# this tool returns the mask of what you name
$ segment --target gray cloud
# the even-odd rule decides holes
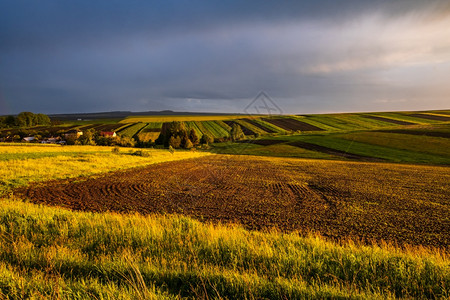
[[[25,110],[51,113],[76,111],[80,112],[118,110],[157,110],[161,109],[240,112],[261,89],[267,91],[286,112],[309,112],[363,110],[416,109],[442,107],[447,85],[437,78],[449,74],[449,34],[450,22],[448,1],[287,1],[282,4],[267,1],[225,2],[213,1],[165,2],[161,4],[149,1],[1,1],[0,6],[0,93],[0,113],[14,113]]]

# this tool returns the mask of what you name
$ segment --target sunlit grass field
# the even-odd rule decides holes
[[[450,141],[449,137],[433,136],[427,136],[426,134],[448,135],[450,131],[450,124],[445,124],[398,127],[389,127],[375,130],[329,131],[321,133],[305,133],[264,137],[258,138],[262,140],[268,139],[281,141],[281,143],[268,146],[257,145],[257,139],[251,140],[247,143],[233,143],[229,142],[214,144],[212,150],[217,153],[228,154],[258,155],[265,156],[288,157],[308,158],[345,159],[328,153],[322,153],[318,151],[312,151],[290,145],[298,141],[314,144],[343,152],[396,163],[412,163],[446,165],[450,165]],[[391,130],[401,130],[401,133],[389,132]],[[408,134],[409,130],[417,134]]]
[[[90,299],[175,299],[184,297],[229,299],[236,298],[259,299],[310,298],[392,299],[401,297],[412,298],[432,298],[445,299],[450,297],[450,262],[447,250],[421,247],[399,247],[387,244],[360,245],[344,239],[339,243],[329,241],[315,234],[306,236],[295,233],[286,234],[273,230],[261,232],[245,230],[238,226],[203,223],[177,215],[122,215],[111,213],[98,213],[78,212],[28,203],[11,196],[4,195],[0,200],[0,298],[21,299],[29,298]],[[147,150],[152,154],[148,157],[132,155],[128,149],[121,148],[121,153],[113,154],[110,147],[59,146],[2,146],[0,156],[43,153],[60,153],[55,157],[18,158],[0,161],[0,180],[3,190],[53,179],[94,175],[116,170],[172,160],[203,156],[208,153],[175,151],[174,155],[165,150]],[[74,156],[64,155],[73,152]]]
[[[151,216],[81,213],[7,200],[2,200],[0,208],[0,293],[16,299],[35,297],[114,299],[138,299],[191,297],[200,298],[261,298],[272,299],[295,298],[325,298],[388,299],[397,297],[438,298],[444,299],[450,296],[450,268],[448,255],[440,251],[422,248],[399,249],[388,245],[361,246],[350,242],[339,244],[328,242],[317,236],[302,237],[295,233],[283,234],[275,231],[267,232],[249,232],[239,227],[203,224],[188,218],[179,216]]]
[[[177,151],[172,154],[168,150],[147,149],[143,151],[149,155],[147,156],[135,155],[136,149],[125,148],[121,148],[118,154],[112,152],[113,147],[93,146],[68,146],[36,145],[16,146],[0,146],[0,194],[7,192],[12,188],[24,185],[33,182],[42,182],[50,180],[88,176],[104,173],[117,170],[142,166],[162,162],[203,156],[210,154],[205,152],[183,151]]]

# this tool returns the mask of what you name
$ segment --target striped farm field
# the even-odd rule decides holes
[[[118,132],[118,135],[132,138],[135,135],[140,132],[140,130],[147,126],[147,123],[135,123],[130,126],[126,127]]]
[[[291,118],[263,118],[264,121],[289,131],[322,131],[324,130],[320,128],[310,124]]]
[[[134,116],[126,118],[120,121],[120,123],[127,123],[148,122],[146,123],[153,122],[161,122],[184,121],[204,121],[225,120],[241,118],[243,117],[240,115],[175,115],[171,116],[142,116],[136,117]]]

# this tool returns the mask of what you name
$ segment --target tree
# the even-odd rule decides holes
[[[209,144],[214,142],[214,138],[208,134],[205,133],[202,137],[200,141],[201,144]]]
[[[157,144],[163,144],[166,148],[170,145],[175,148],[184,147],[188,138],[189,138],[187,131],[186,126],[184,122],[175,121],[170,123],[164,123],[159,138],[154,142]],[[178,143],[179,140],[179,145]]]
[[[7,116],[5,120],[5,124],[9,127],[13,127],[16,123],[16,118],[14,116],[8,115],[10,116]]]
[[[51,121],[49,117],[47,115],[43,114],[39,113],[41,114],[35,114],[34,117],[34,125],[51,125]]]
[[[34,125],[34,114],[30,112],[22,112],[18,114],[17,119],[17,125],[20,127],[30,127]]]
[[[82,145],[95,145],[95,131],[92,129],[87,129],[78,139],[79,143]]]
[[[199,143],[199,138],[195,130],[193,129],[191,129],[189,133],[189,138],[193,145],[194,146],[198,145]]]
[[[120,145],[126,147],[134,147],[135,145],[135,140],[132,138],[125,136],[124,136],[120,138]]]
[[[187,140],[184,147],[185,149],[189,149],[193,148],[193,144],[190,139],[187,139]]]
[[[171,136],[169,142],[169,146],[170,146],[175,149],[176,149],[180,148],[181,144],[181,138],[180,136],[174,137],[176,136]]]
[[[239,140],[245,138],[245,136],[239,124],[233,123],[232,128],[230,132],[231,139],[234,141]]]

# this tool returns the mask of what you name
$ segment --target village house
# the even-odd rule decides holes
[[[33,136],[28,136],[30,137],[24,137],[22,140],[25,142],[31,142],[36,140],[37,139]]]
[[[100,134],[100,136],[112,138],[117,136],[116,132],[112,131],[101,131]]]
[[[61,142],[61,138],[59,137],[52,137],[45,139],[41,141],[41,143],[46,144],[58,144],[56,143]]]
[[[82,131],[75,129],[71,129],[73,130],[70,130],[65,133],[64,134],[65,139],[77,139],[84,134],[83,133]]]

